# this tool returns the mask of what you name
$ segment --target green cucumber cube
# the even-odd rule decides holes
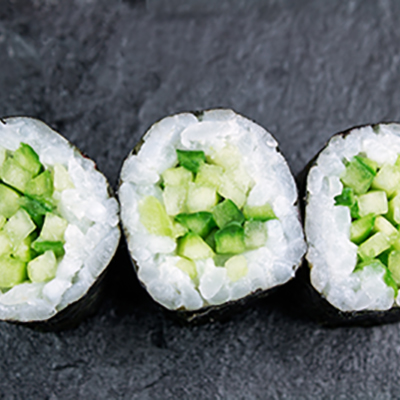
[[[57,257],[61,257],[65,254],[64,245],[62,241],[43,241],[38,240],[34,241],[31,247],[38,255],[43,254],[48,251],[52,251],[55,255]]]
[[[176,266],[187,274],[189,275],[189,276],[192,280],[196,279],[197,275],[197,271],[195,262],[186,258],[180,258],[178,262],[177,261]]]
[[[173,236],[173,228],[172,223],[164,207],[158,199],[153,196],[148,196],[139,201],[139,208],[140,220],[144,227],[152,234],[164,236]]]
[[[228,259],[225,264],[225,267],[227,271],[227,274],[229,278],[232,282],[235,282],[247,275],[248,271],[247,261],[245,257],[242,255],[237,255]]]
[[[357,201],[350,207],[350,211],[351,217],[352,219],[356,219],[360,218],[359,209]]]
[[[360,245],[358,249],[358,254],[363,261],[375,258],[384,251],[390,248],[390,241],[388,237],[381,232],[376,233]]]
[[[215,188],[207,186],[199,185],[194,183],[190,183],[188,193],[186,207],[187,205],[187,210],[191,213],[202,211],[211,211],[218,202],[218,196]]]
[[[399,234],[394,238],[392,239],[391,244],[391,248],[392,250],[396,250],[400,251],[400,234]]]
[[[173,222],[173,229],[172,227],[173,238],[176,238],[184,236],[188,231],[188,229],[184,226],[177,222]]]
[[[163,193],[163,198],[166,211],[169,216],[174,216],[185,211],[186,205],[187,191],[186,187],[182,186],[165,186]]]
[[[209,186],[213,187],[218,188],[222,182],[223,170],[220,166],[203,163],[200,167],[198,172],[196,176],[195,183],[199,185]]]
[[[381,216],[377,216],[375,220],[374,228],[374,232],[380,232],[384,233],[387,237],[392,238],[396,238],[398,234],[398,232],[396,229],[385,217]]]
[[[371,191],[359,196],[357,202],[358,202],[359,214],[362,218],[363,217],[371,213],[378,215],[379,214],[386,214],[388,211],[388,205],[387,196],[384,191]]]
[[[398,294],[398,286],[392,275],[391,271],[387,268],[386,267],[386,272],[383,278],[386,285],[390,287],[394,290],[394,297],[396,298]]]
[[[247,220],[254,220],[261,221],[265,222],[265,221],[273,219],[277,219],[277,218],[273,210],[271,205],[268,203],[263,204],[265,205],[257,206],[251,206],[246,204],[244,207],[243,212]]]
[[[237,222],[240,224],[244,222],[245,218],[243,214],[232,200],[226,199],[215,207],[213,210],[214,219],[218,227],[222,229],[227,225],[232,222]]]
[[[175,220],[187,228],[192,232],[195,233],[203,238],[205,238],[216,225],[212,214],[208,212],[196,212],[198,213],[186,214],[180,214],[175,217]]]
[[[390,252],[388,259],[388,268],[391,273],[393,278],[397,285],[400,285],[400,251],[397,250],[395,251]]]
[[[364,155],[358,154],[360,155],[354,156],[355,161],[356,160],[368,169],[372,174],[376,175],[376,174],[378,167],[378,163],[368,158]]]
[[[6,255],[10,255],[12,251],[13,248],[12,243],[9,237],[5,231],[1,229],[0,234],[0,256]]]
[[[32,238],[33,237],[29,236],[23,240],[15,249],[13,252],[13,257],[25,262],[29,262],[34,256],[34,253],[31,248]]]
[[[196,260],[208,258],[212,258],[214,255],[213,251],[199,235],[189,232],[183,237],[178,240],[177,253],[179,256],[187,258],[192,260]]]
[[[47,213],[45,217],[44,223],[38,239],[38,241],[46,241],[55,242],[59,241],[64,243],[64,234],[66,229],[69,223],[64,219],[52,213]]]
[[[342,193],[339,195],[334,197],[335,203],[335,205],[339,205],[344,206],[353,207],[356,202],[356,199],[354,194],[354,190],[351,188],[343,187]]]
[[[47,204],[31,198],[25,196],[21,196],[19,200],[20,205],[30,216],[37,226],[41,228],[43,225],[44,217],[49,211],[50,213],[54,209]]]
[[[352,221],[350,229],[350,240],[354,243],[359,244],[366,240],[370,234],[373,230],[376,218],[375,214],[369,214],[364,217],[358,220]]]
[[[375,175],[371,170],[358,160],[354,158],[354,160],[348,163],[344,172],[341,176],[341,180],[344,185],[353,189],[356,194],[362,194],[367,192],[370,187]]]
[[[9,256],[0,256],[0,288],[10,288],[16,285],[21,283],[27,279],[26,268],[26,263],[22,261],[12,258]]]
[[[235,223],[231,223],[231,224],[216,232],[215,234],[216,252],[220,254],[239,254],[244,252],[246,248],[244,238],[244,230],[239,224]]]
[[[75,187],[66,168],[63,165],[59,164],[55,164],[54,166],[53,175],[53,179],[54,189],[58,191],[61,191],[75,188]]]
[[[214,164],[220,166],[226,170],[232,169],[237,167],[242,162],[242,157],[239,150],[236,146],[228,144],[223,148],[209,157],[209,161]]]
[[[207,236],[205,239],[205,241],[215,252],[215,233],[219,230],[216,228],[214,228]]]
[[[400,168],[392,165],[385,164],[379,171],[375,177],[372,183],[372,188],[378,190],[382,190],[386,192],[388,197],[391,197],[398,189],[400,185]]]
[[[201,165],[206,162],[205,153],[202,151],[189,151],[179,150],[180,149],[176,150],[178,158],[179,163],[181,166],[194,173],[197,173]]]
[[[53,181],[50,170],[47,170],[42,173],[27,183],[24,193],[29,196],[36,199],[45,199],[51,202],[51,198],[53,193]]]
[[[241,163],[237,167],[230,169],[226,170],[223,179],[231,181],[235,184],[236,187],[246,194],[248,193],[249,189],[254,186],[254,181],[247,172],[245,168]]]
[[[396,225],[400,223],[400,193],[393,198],[389,201],[388,208],[388,212],[386,216],[389,221]]]
[[[38,154],[34,151],[32,147],[24,143],[21,143],[19,148],[14,152],[13,156],[14,160],[18,162],[23,168],[31,173],[31,176],[36,176],[42,168],[42,165],[39,159]]]
[[[20,209],[8,220],[4,227],[4,231],[9,237],[14,246],[16,247],[36,229],[36,226],[26,211],[22,209]]]
[[[24,168],[17,162],[12,158],[8,158],[2,166],[1,171],[1,177],[4,182],[14,188],[24,193],[27,183],[31,180],[33,174]]]
[[[267,240],[267,230],[264,222],[260,221],[246,221],[244,225],[245,245],[247,249],[256,249],[264,246]]]
[[[218,193],[223,197],[226,199],[230,199],[231,200],[236,204],[238,208],[242,208],[246,201],[246,193],[239,188],[237,186],[233,181],[229,179],[225,179],[226,177],[224,174],[223,180],[219,188],[218,189]]]
[[[19,208],[19,201],[20,195],[12,189],[8,187],[3,184],[0,184],[0,215],[4,216],[5,218],[9,218],[17,212]]]
[[[165,186],[184,186],[186,187],[189,183],[193,181],[193,176],[192,172],[187,169],[183,167],[172,168],[168,169],[162,173],[163,182]]]
[[[215,254],[214,259],[213,257],[214,263],[217,267],[218,266],[224,267],[226,262],[235,255],[231,254]]]
[[[46,251],[45,253],[37,257],[29,262],[27,267],[27,271],[29,279],[33,282],[43,282],[48,281],[52,279],[56,276],[57,268],[57,262],[55,254],[51,251]]]

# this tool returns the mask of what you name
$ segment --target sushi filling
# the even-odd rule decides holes
[[[56,164],[53,168],[45,168],[33,148],[27,144],[21,143],[18,149],[13,152],[0,147],[0,288],[3,292],[23,282],[44,282],[53,279],[56,273],[58,263],[65,253],[64,246],[64,234],[69,223],[60,215],[57,209],[57,203],[62,191],[74,187],[66,169],[61,165]]]
[[[258,289],[265,290],[288,281],[293,275],[306,249],[296,206],[297,196],[295,184],[285,161],[276,149],[277,143],[267,132],[257,125],[229,110],[212,110],[197,117],[192,114],[181,114],[163,119],[149,130],[137,155],[132,155],[125,161],[121,174],[122,183],[119,192],[121,215],[131,254],[138,268],[138,276],[154,299],[169,309],[195,310],[210,305],[217,305],[244,297]]]
[[[399,303],[398,290],[400,282],[400,140],[397,125],[381,125],[374,130],[370,127],[362,128],[354,131],[344,138],[334,138],[320,156],[309,174],[308,187],[309,196],[307,208],[306,231],[310,244],[308,256],[311,266],[311,279],[313,284],[330,302],[343,311],[371,309],[372,310],[384,310],[392,307],[395,300]]]

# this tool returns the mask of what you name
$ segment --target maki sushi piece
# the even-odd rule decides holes
[[[305,254],[305,244],[298,211],[296,186],[286,162],[278,151],[275,139],[260,126],[230,110],[211,110],[198,113],[183,113],[162,119],[151,127],[135,150],[127,158],[122,168],[119,195],[121,206],[121,217],[128,245],[139,279],[155,301],[187,320],[205,320],[219,312],[224,313],[230,304],[240,305],[250,298],[259,296],[291,279]]]
[[[85,157],[64,138],[39,121],[31,118],[20,117],[0,120],[0,319],[28,324],[39,329],[59,329],[75,325],[90,309],[97,297],[99,282],[116,249],[120,237],[117,201],[110,194],[106,179],[95,167],[94,163]]]
[[[356,128],[342,134],[335,135],[316,159],[308,174],[307,183],[305,228],[309,249],[307,255],[309,270],[305,274],[313,301],[315,315],[322,322],[330,325],[343,324],[373,324],[394,321],[400,319],[400,298],[399,294],[400,274],[400,125],[392,123]]]

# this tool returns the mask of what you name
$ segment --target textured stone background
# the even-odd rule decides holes
[[[229,1],[224,1],[220,9],[198,8],[195,15],[181,2],[166,6],[156,0],[149,0],[150,11],[146,10],[145,2],[132,0],[0,0],[0,115],[29,115],[43,119],[92,157],[115,187],[122,161],[150,124],[166,115],[180,111],[223,106],[232,107],[274,132],[294,173],[298,173],[332,134],[354,125],[385,120],[400,120],[400,46],[399,1],[275,0],[237,3],[237,12],[222,13]],[[163,315],[137,283],[125,251],[122,247],[111,267],[111,276],[106,297],[98,313],[80,325],[78,329],[57,334],[41,334],[26,328],[0,323],[0,399],[400,399],[400,324],[369,328],[324,329],[307,320],[280,295],[263,301],[227,322],[190,328],[180,326]]]

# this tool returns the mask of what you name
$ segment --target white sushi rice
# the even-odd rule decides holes
[[[7,119],[5,124],[0,123],[0,146],[12,151],[16,150],[21,142],[29,144],[38,154],[42,163],[46,168],[61,163],[67,170],[75,188],[62,191],[58,206],[61,216],[69,222],[65,235],[65,254],[58,266],[56,277],[48,282],[38,283],[25,283],[18,285],[7,291],[0,292],[0,319],[21,321],[22,322],[47,320],[72,303],[83,297],[111,260],[119,242],[120,232],[118,225],[119,206],[115,198],[109,196],[107,180],[95,167],[95,163],[84,157],[64,138],[39,121],[31,118],[20,117]]]
[[[386,285],[383,280],[384,273],[367,267],[360,271],[353,272],[357,262],[357,246],[350,241],[350,229],[351,223],[350,208],[343,206],[335,206],[334,197],[342,192],[343,186],[340,180],[340,175],[345,169],[343,158],[349,159],[361,152],[365,153],[368,158],[375,161],[381,166],[385,163],[394,164],[400,152],[400,124],[381,124],[378,128],[366,127],[354,129],[346,136],[334,136],[318,157],[308,176],[307,189],[308,195],[307,200],[305,229],[309,247],[307,258],[311,266],[311,283],[329,302],[342,311],[381,310],[390,309],[396,302],[400,306],[400,295],[394,300],[394,290]]]
[[[241,298],[259,289],[265,290],[284,283],[293,277],[306,250],[302,229],[298,214],[296,185],[285,160],[277,150],[277,142],[265,129],[230,110],[211,110],[198,117],[190,113],[184,113],[165,118],[151,127],[144,138],[144,143],[137,155],[130,155],[124,163],[121,173],[121,185],[119,191],[119,197],[121,205],[121,217],[126,234],[130,252],[137,266],[139,278],[154,299],[169,309],[179,309],[194,310],[210,305],[216,305]],[[161,173],[177,164],[176,148],[187,150],[202,150],[207,155],[224,147],[227,143],[236,146],[241,153],[246,170],[255,183],[248,196],[248,204],[254,206],[270,203],[278,219],[265,222],[268,234],[267,242],[263,247],[243,253],[249,266],[247,275],[235,282],[231,282],[224,267],[216,266],[212,258],[196,261],[198,284],[194,283],[187,274],[175,266],[179,258],[176,254],[176,243],[173,238],[151,235],[141,223],[138,208],[139,201],[146,196],[151,195],[163,201],[161,189],[158,184],[161,180]]]

